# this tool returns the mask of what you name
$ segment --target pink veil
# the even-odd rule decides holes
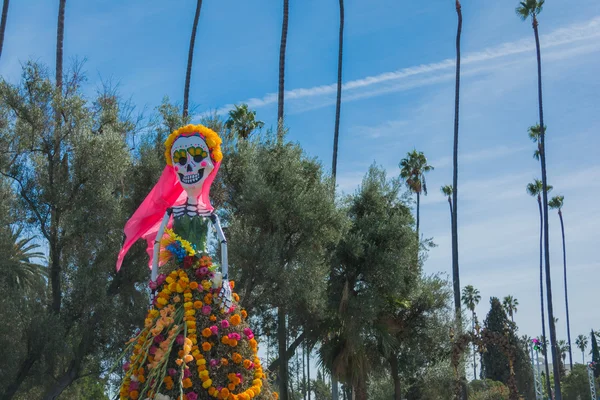
[[[126,253],[137,240],[143,237],[147,242],[147,252],[149,256],[149,267],[152,267],[153,246],[161,222],[168,208],[184,204],[188,196],[183,189],[172,166],[167,165],[160,176],[159,180],[126,224],[124,229],[125,241],[118,255],[116,266],[117,271],[119,271]],[[215,163],[213,169],[203,184],[201,192],[198,198],[198,208],[213,211],[209,196],[211,187],[221,163],[220,161]],[[167,225],[172,226],[172,217]]]

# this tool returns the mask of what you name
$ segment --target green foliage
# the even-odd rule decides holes
[[[311,388],[314,394],[316,400],[330,400],[331,396],[331,386],[324,380],[323,376],[319,370],[317,375],[317,379],[311,381]]]
[[[468,400],[509,400],[509,390],[507,386],[501,382],[495,381],[491,379],[484,380],[475,380],[470,383],[468,387]]]
[[[582,364],[574,364],[573,369],[569,374],[562,379],[562,396],[564,400],[590,400],[591,396],[588,377],[587,366]]]
[[[399,166],[401,170],[400,175],[402,179],[404,179],[407,186],[413,193],[423,193],[427,196],[427,187],[425,177],[425,173],[432,171],[434,167],[428,164],[424,153],[414,150],[406,155],[408,156],[401,160]]]
[[[264,122],[256,119],[256,111],[250,111],[247,104],[243,104],[239,105],[235,105],[234,109],[229,111],[229,116],[224,126],[240,139],[248,139],[253,132],[258,129],[262,129],[264,126]]]
[[[596,365],[600,366],[600,349],[599,351],[596,335],[594,331],[592,329],[591,334],[591,348],[592,362],[596,362]],[[600,367],[596,367],[594,371],[594,375],[596,378],[600,377]]]

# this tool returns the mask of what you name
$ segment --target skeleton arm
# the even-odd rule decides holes
[[[156,281],[158,274],[159,259],[160,247],[160,242],[165,230],[167,224],[171,215],[172,210],[168,208],[159,227],[154,244],[153,250],[152,269],[151,280]]]
[[[211,214],[211,221],[216,231],[218,239],[221,244],[221,256],[222,278],[222,287],[220,292],[218,296],[221,300],[224,308],[228,309],[233,304],[232,299],[232,294],[230,286],[228,280],[228,260],[227,243],[219,218],[216,214]]]

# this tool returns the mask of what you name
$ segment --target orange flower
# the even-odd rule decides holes
[[[194,359],[192,355],[188,354],[184,356],[184,362],[188,363],[192,361]]]
[[[138,375],[138,380],[140,383],[144,383],[146,380],[144,376],[145,375],[140,375],[142,374]]]
[[[216,388],[214,387],[210,387],[208,390],[208,394],[211,396],[213,396],[216,391]]]
[[[236,347],[238,345],[238,341],[234,339],[231,340],[230,339],[228,344],[232,347]]]
[[[232,361],[237,364],[241,363],[243,359],[243,357],[238,353],[233,353],[232,357]]]
[[[185,389],[192,387],[192,380],[191,382],[190,378],[185,378],[182,382],[182,384],[183,388],[187,388]]]
[[[229,364],[228,360],[226,358],[222,358],[221,360],[221,364],[225,366]]]
[[[246,310],[241,310],[241,314],[244,319],[246,319],[248,315]]]
[[[189,289],[196,290],[198,287],[198,283],[194,281],[195,282],[191,282],[189,286],[191,288]]]
[[[230,342],[230,340],[228,336],[223,336],[221,340],[222,343],[225,344],[229,344]]]
[[[229,395],[229,390],[226,388],[222,388],[220,392],[220,395],[222,399],[227,399]]]
[[[232,280],[230,280],[229,283],[232,290],[235,288],[235,282]]]
[[[208,304],[208,305],[212,304],[212,295],[210,294],[208,294],[204,296],[204,303]]]
[[[195,301],[194,304],[193,303],[195,309],[199,309],[203,307],[203,303],[200,301]]]
[[[212,336],[212,331],[208,328],[206,328],[202,330],[202,336],[206,337],[207,338],[211,336]]]
[[[249,342],[250,347],[254,350],[257,349],[258,345],[257,341],[255,339],[251,339]]]
[[[233,293],[232,295],[234,300],[237,302],[241,301],[240,300],[240,298],[238,294],[237,293]]]
[[[214,315],[212,315],[209,317],[210,321],[214,321],[213,322],[217,320],[217,317]]]
[[[276,400],[280,397],[279,396],[277,392],[273,392],[273,398]]]
[[[249,369],[252,364],[253,363],[249,360],[247,359],[243,361],[244,368]]]
[[[240,315],[236,314],[230,318],[231,325],[236,326],[240,324],[241,323],[241,319]]]
[[[163,381],[165,384],[167,389],[170,390],[174,387],[173,386],[174,383],[171,377],[169,376],[168,376],[164,378]]]
[[[229,383],[231,384],[227,384],[229,385],[227,386],[230,391],[236,390],[235,389],[236,385],[233,384],[233,383]]]
[[[211,350],[212,346],[209,342],[205,342],[203,343],[202,344],[202,349],[207,352]]]
[[[139,393],[139,392],[135,390],[129,393],[129,397],[134,400],[138,399]]]

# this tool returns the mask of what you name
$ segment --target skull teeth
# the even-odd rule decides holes
[[[202,169],[196,174],[184,175],[180,173],[179,175],[180,179],[183,184],[192,184],[196,183],[201,180],[204,170]]]

